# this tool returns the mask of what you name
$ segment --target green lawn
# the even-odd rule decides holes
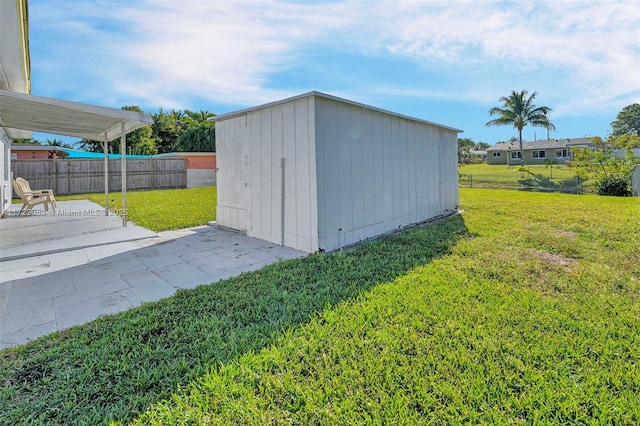
[[[93,424],[105,421],[140,424],[420,424],[638,424],[640,420],[640,199],[469,189],[462,189],[460,199],[464,214],[431,226],[407,231],[340,253],[323,253],[275,265],[118,314],[0,353],[0,424],[33,423]]]
[[[187,228],[206,224],[216,219],[217,187],[201,187],[199,188],[145,191],[133,191],[127,192],[127,207],[128,219],[141,226],[157,232],[168,230]],[[88,199],[104,207],[104,193],[98,194],[85,194],[66,196],[56,196],[56,200]],[[121,212],[122,204],[122,196],[120,192],[109,194],[109,207]]]

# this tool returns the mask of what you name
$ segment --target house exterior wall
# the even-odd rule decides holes
[[[566,148],[557,148],[566,150],[568,157],[556,157],[555,154],[556,149],[525,150],[524,152],[526,164],[546,164],[546,160],[554,160],[559,164],[565,164],[570,158],[570,149],[565,147]],[[544,152],[544,156],[542,158],[539,153],[540,151]],[[534,157],[534,152],[538,152],[538,157]]]
[[[11,144],[11,140],[2,127],[0,129],[0,217],[4,214],[5,210],[9,208],[11,204],[12,194],[12,187],[11,164],[10,166],[11,158],[10,148]]]
[[[557,148],[533,149],[524,149],[524,155],[525,163],[529,165],[538,164],[546,164],[546,160],[555,160],[559,164],[564,164],[572,158],[570,151],[570,147],[559,147]],[[508,150],[504,150],[500,151],[496,150],[487,151],[487,164],[494,165],[520,165],[520,158],[511,158],[512,152],[519,153],[519,147],[517,143],[514,143],[513,148]],[[556,149],[567,151],[567,156],[555,157]],[[534,152],[544,151],[544,156],[542,157],[537,153],[538,157],[534,157]],[[495,156],[494,153],[499,153],[501,156]]]
[[[188,168],[186,172],[187,178],[187,188],[193,188],[211,186],[217,186],[216,171],[212,169],[194,169]]]
[[[18,150],[13,149],[11,152],[14,157],[13,158],[17,160],[36,159],[40,160],[49,158],[49,151],[37,150],[30,150],[32,151],[22,149]]]
[[[25,93],[29,93],[31,89],[30,73],[31,69],[30,62],[28,16],[28,5],[27,0],[18,0],[16,1],[0,1],[0,50],[2,54],[0,58],[0,89]],[[4,128],[0,127],[0,217],[11,204],[12,193],[11,158],[11,146],[12,138],[30,138],[32,133],[13,129],[9,135]]]
[[[305,98],[249,112],[244,115],[216,123],[218,160],[218,194],[217,223],[222,226],[245,231],[247,235],[308,252],[317,251],[317,205],[316,190],[314,102],[312,98]],[[284,158],[284,181],[282,166],[282,158]]]
[[[217,165],[217,160],[216,153],[212,152],[173,152],[153,155],[152,158],[185,158],[187,170],[187,188],[191,188],[217,185],[217,177],[216,173]]]
[[[488,151],[487,154],[487,164],[492,165],[506,165],[507,163],[507,159],[508,153],[500,151]],[[493,155],[497,153],[498,155]]]
[[[187,159],[187,188],[191,188],[209,186],[216,186],[217,182],[216,170],[217,166],[216,153],[185,153],[184,157]]]
[[[448,213],[455,211],[458,205],[457,133],[401,117],[324,98],[316,98],[318,194],[318,219],[319,249],[332,250]]]

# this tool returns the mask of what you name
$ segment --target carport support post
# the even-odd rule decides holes
[[[104,155],[104,174],[105,208],[105,216],[108,216],[109,214],[108,193],[109,191],[108,185],[109,187],[108,164],[108,145],[107,136],[105,132],[105,139],[103,143]]]
[[[125,124],[124,120],[121,124],[121,180],[122,202],[122,208],[121,215],[122,213],[123,226],[126,227],[127,225],[127,220],[126,215],[127,211],[126,200],[126,141]]]

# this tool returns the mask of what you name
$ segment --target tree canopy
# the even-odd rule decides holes
[[[463,163],[480,162],[480,157],[471,153],[472,150],[484,150],[491,146],[487,143],[483,142],[475,142],[470,138],[458,138],[458,162]]]
[[[518,130],[521,160],[524,166],[524,152],[522,142],[522,129],[527,125],[543,127],[549,130],[555,130],[555,126],[550,121],[548,115],[552,110],[545,106],[537,107],[533,102],[538,92],[533,92],[529,97],[527,89],[519,92],[512,90],[510,95],[499,99],[503,107],[494,107],[489,110],[489,115],[499,117],[486,123],[485,126],[498,126],[507,125],[512,126]]]
[[[598,137],[591,138],[591,142],[597,146],[596,150],[585,148],[572,148],[573,160],[568,164],[577,176],[584,178],[591,176],[595,178],[597,191],[601,195],[630,195],[630,180],[632,172],[640,163],[640,157],[635,155],[631,148],[639,139],[637,135],[623,135],[617,138],[613,137],[608,138],[606,142]],[[625,149],[625,153],[616,155],[613,149]]]
[[[148,155],[171,152],[215,152],[215,123],[207,119],[216,115],[203,109],[197,112],[187,110],[166,112],[161,109],[159,112],[150,114],[153,120],[152,125],[143,127],[132,132],[127,135],[127,142],[128,154]],[[93,152],[103,152],[103,141],[82,140],[77,145],[82,149]],[[108,149],[110,153],[120,153],[120,141],[117,139],[110,142]],[[143,112],[138,106],[125,106],[121,109]]]
[[[618,137],[627,134],[631,134],[640,135],[640,104],[634,103],[623,108],[617,115],[616,120],[611,123],[612,129],[612,137]]]
[[[215,123],[207,119],[216,115],[205,111],[194,112],[185,110],[186,117],[184,121],[187,123],[187,127],[178,138],[178,145],[182,151],[189,152],[215,152]]]

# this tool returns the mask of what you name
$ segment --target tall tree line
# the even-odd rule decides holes
[[[195,111],[165,111],[161,109],[156,113],[150,113],[154,124],[135,130],[127,135],[127,154],[150,155],[172,152],[215,152],[216,148],[215,141],[215,123],[207,119],[216,115],[205,110]],[[103,152],[103,141],[82,140],[77,144],[80,149],[92,152]],[[119,138],[109,142],[108,149],[110,153],[120,154],[120,143]],[[143,112],[138,106],[125,106],[121,109],[139,112]]]

